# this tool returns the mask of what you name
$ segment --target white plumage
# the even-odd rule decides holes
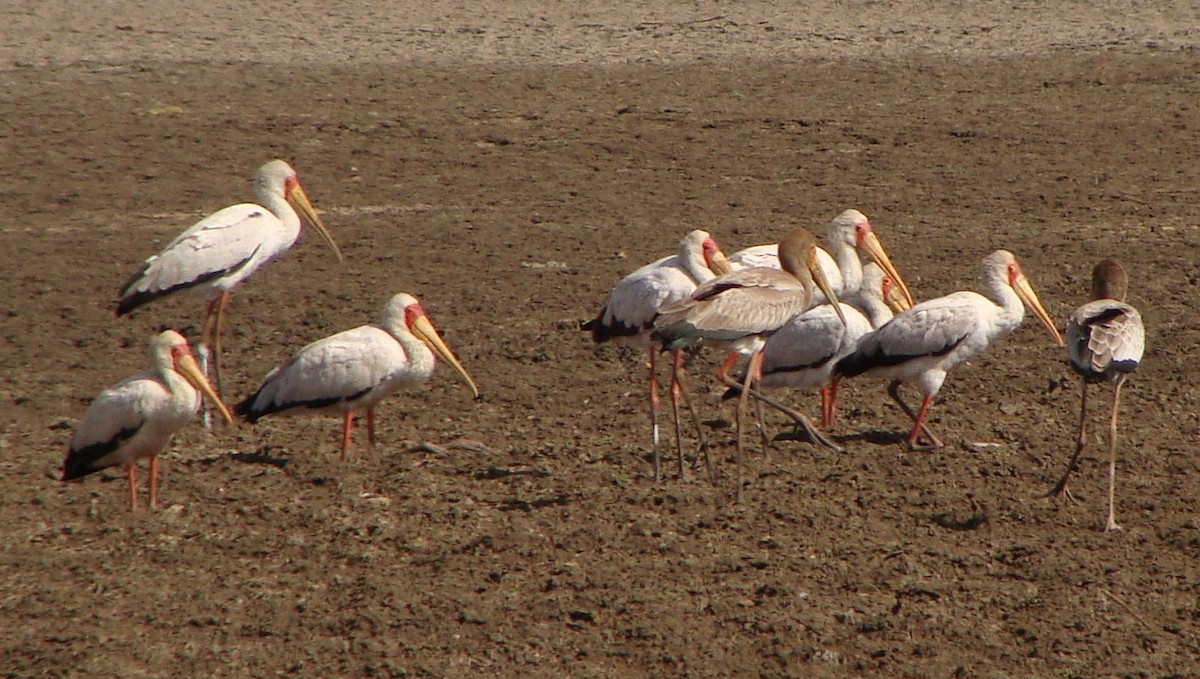
[[[382,400],[398,390],[424,382],[432,376],[438,355],[451,365],[478,396],[477,385],[441,338],[414,296],[402,293],[394,296],[385,305],[379,325],[365,325],[310,343],[287,362],[270,371],[257,391],[235,406],[236,413],[251,423],[269,414],[329,413],[343,415],[342,460],[349,445],[354,412],[363,411],[367,413],[369,441],[374,446],[374,408]]]
[[[983,351],[994,341],[1008,334],[1019,326],[1024,317],[1025,305],[1032,309],[1061,347],[1062,339],[1011,253],[999,249],[984,259],[981,266],[987,296],[971,291],[961,291],[918,304],[862,338],[854,352],[837,363],[836,373],[847,377],[865,374],[893,380],[888,392],[915,422],[907,442],[911,448],[917,448],[918,438],[923,430],[930,440],[930,448],[943,445],[924,423],[929,404],[942,385],[949,370]],[[923,396],[922,405],[916,414],[900,399],[898,385],[907,382],[915,384]]]
[[[1081,407],[1076,449],[1063,476],[1050,493],[1072,499],[1067,483],[1086,444],[1087,391],[1089,383],[1109,382],[1114,385],[1109,424],[1109,464],[1108,513],[1105,525],[1105,531],[1120,530],[1115,520],[1115,465],[1120,391],[1125,379],[1139,366],[1145,347],[1145,331],[1139,311],[1124,302],[1128,281],[1127,273],[1115,259],[1107,258],[1093,269],[1092,300],[1073,311],[1067,326],[1067,352],[1069,364],[1081,377]]]
[[[816,242],[811,233],[802,228],[796,228],[780,241],[779,256],[782,269],[760,268],[746,269],[719,276],[699,286],[688,299],[662,308],[653,334],[666,348],[676,349],[702,342],[729,343],[734,351],[750,353],[750,360],[746,375],[740,387],[742,392],[737,411],[737,443],[739,470],[742,447],[742,422],[750,387],[760,378],[761,352],[765,334],[780,328],[787,320],[810,306],[814,282],[836,305],[837,301],[817,263]],[[727,375],[732,363],[733,354],[718,369],[718,377],[729,386],[739,386]],[[804,421],[816,440],[832,445],[817,436],[805,418],[797,413],[798,421]],[[742,497],[740,479],[736,487],[737,497]],[[840,315],[840,307],[835,306],[835,312]]]
[[[763,388],[789,387],[796,390],[820,387],[822,399],[822,428],[832,426],[836,403],[836,381],[833,374],[837,361],[853,352],[860,338],[890,320],[894,313],[910,308],[892,278],[873,262],[863,267],[863,278],[860,288],[843,302],[841,307],[845,321],[844,325],[829,304],[823,304],[794,317],[767,339],[762,352],[762,378],[759,384]]]
[[[826,238],[828,250],[817,247],[817,265],[835,294],[839,296],[847,296],[858,290],[862,281],[861,261],[874,261],[898,286],[910,307],[913,301],[906,284],[891,261],[866,216],[856,209],[846,209],[829,222]],[[766,244],[743,249],[729,257],[730,268],[734,271],[751,268],[780,268],[778,256],[778,244]],[[817,305],[827,302],[822,291],[814,290],[812,304]]]
[[[207,345],[212,347],[218,386],[220,382],[218,355],[224,308],[230,291],[262,266],[290,248],[300,235],[301,223],[297,207],[334,250],[340,261],[341,253],[316,214],[298,181],[295,171],[283,160],[272,160],[259,168],[254,178],[255,190],[261,205],[245,203],[227,207],[201,220],[172,241],[158,254],[150,257],[122,288],[116,314],[122,316],[147,303],[180,290],[191,289],[207,292],[209,299],[201,338],[202,356]]]
[[[663,306],[673,304],[688,298],[698,285],[729,271],[727,260],[719,246],[707,231],[693,230],[680,241],[678,254],[666,257],[641,267],[623,278],[609,293],[601,310],[594,319],[582,325],[581,329],[591,332],[593,340],[598,344],[614,339],[646,350],[649,373],[649,403],[651,423],[651,435],[655,480],[661,477],[658,423],[658,389],[656,367],[657,344],[651,337],[653,324]],[[677,443],[680,436],[678,422],[678,399],[684,396],[690,409],[691,403],[680,380],[681,353],[676,349],[673,353],[673,367],[670,393],[675,416]],[[683,475],[683,454],[679,454],[680,474]],[[703,442],[703,432],[697,427],[698,434]]]
[[[174,331],[164,331],[150,342],[150,353],[155,366],[153,370],[130,377],[102,391],[90,405],[71,440],[63,464],[63,481],[69,481],[111,466],[122,465],[127,469],[131,505],[136,509],[137,501],[135,462],[143,458],[150,458],[150,507],[157,508],[157,457],[166,447],[174,433],[196,417],[201,405],[201,397],[207,397],[231,425],[233,421],[228,410],[215,394],[193,359],[185,337]]]

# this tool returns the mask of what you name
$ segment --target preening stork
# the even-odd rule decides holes
[[[158,254],[150,257],[120,290],[116,316],[124,315],[145,304],[177,291],[190,289],[207,292],[208,298],[199,350],[203,364],[211,346],[213,372],[218,391],[221,387],[219,355],[225,308],[230,291],[262,266],[290,248],[298,238],[301,228],[299,210],[330,246],[340,262],[343,256],[313,208],[299,182],[295,171],[283,160],[272,160],[261,166],[254,176],[255,190],[261,205],[245,203],[227,207],[202,219],[173,240]]]
[[[828,226],[827,237],[828,250],[817,247],[818,264],[835,295],[848,296],[860,287],[862,280],[862,261],[874,261],[897,284],[909,307],[914,303],[906,284],[895,267],[866,216],[856,209],[847,209],[832,219]],[[780,268],[778,256],[778,244],[765,244],[744,249],[729,256],[729,267],[735,271],[747,268]],[[814,290],[813,305],[827,301]]]
[[[779,257],[782,268],[750,268],[719,276],[701,285],[685,300],[661,308],[652,335],[667,349],[677,349],[700,342],[728,343],[734,351],[749,353],[751,358],[741,389],[737,415],[737,444],[739,475],[741,466],[743,420],[750,386],[760,378],[761,354],[765,334],[776,330],[794,316],[810,306],[814,284],[836,305],[838,301],[818,263],[816,240],[806,229],[797,228],[779,242]],[[720,376],[727,384],[736,385],[727,375],[728,365],[723,365]],[[833,446],[810,427],[814,439]],[[737,484],[737,498],[741,497],[741,478]],[[834,310],[841,317],[840,306]]]
[[[944,445],[924,423],[931,400],[941,387],[949,370],[980,353],[992,343],[1014,331],[1023,320],[1026,305],[1035,313],[1060,347],[1061,337],[1011,252],[998,250],[982,260],[981,271],[987,296],[971,291],[961,291],[918,304],[860,339],[856,351],[836,363],[835,373],[843,377],[865,374],[892,379],[888,393],[915,423],[907,440],[910,449],[930,449]],[[908,382],[915,383],[924,398],[919,409],[915,414],[899,395],[899,385]],[[918,446],[922,430],[930,444]]]
[[[595,343],[617,340],[646,350],[649,373],[649,405],[654,473],[656,482],[661,478],[658,419],[659,402],[656,362],[659,345],[650,337],[654,320],[663,306],[681,301],[689,297],[698,285],[729,271],[727,259],[717,243],[707,231],[693,230],[680,241],[678,255],[666,257],[638,269],[624,277],[609,293],[602,308],[594,319],[581,325],[581,329],[590,331]],[[684,468],[678,412],[678,401],[682,398],[692,414],[701,443],[701,448],[705,448],[705,438],[689,397],[682,383],[682,349],[673,350],[672,375],[670,389],[679,457],[679,474],[683,476]]]
[[[433,374],[437,356],[448,363],[466,382],[476,398],[480,394],[473,379],[441,338],[415,297],[401,292],[386,302],[379,325],[365,325],[338,333],[305,346],[292,359],[270,371],[257,391],[235,406],[236,414],[251,423],[271,414],[329,413],[343,416],[341,455],[343,462],[350,443],[354,412],[366,411],[369,444],[372,448],[376,442],[374,427],[376,405],[395,391],[427,381]]]
[[[760,388],[788,387],[798,389],[820,388],[822,411],[821,426],[826,429],[832,425],[835,411],[838,380],[834,378],[834,367],[837,361],[853,352],[860,338],[893,318],[893,314],[910,308],[899,286],[875,263],[871,262],[863,267],[861,286],[841,304],[842,316],[847,320],[843,325],[831,305],[823,304],[793,317],[767,339],[762,351],[762,377],[759,383]]]
[[[102,391],[89,406],[71,440],[62,467],[62,481],[70,481],[114,465],[123,465],[126,469],[131,507],[137,508],[136,461],[150,457],[149,506],[157,509],[158,456],[166,447],[174,433],[196,417],[204,397],[232,425],[232,416],[211,387],[193,357],[186,339],[171,329],[154,337],[150,343],[150,353],[154,366],[153,370],[126,379]]]
[[[1104,531],[1113,531],[1121,529],[1115,520],[1115,465],[1118,430],[1117,426],[1120,390],[1125,380],[1139,365],[1145,346],[1144,326],[1139,311],[1124,302],[1129,279],[1123,267],[1114,259],[1109,258],[1100,262],[1093,271],[1091,300],[1075,310],[1068,321],[1066,347],[1069,365],[1081,376],[1081,407],[1076,449],[1062,477],[1049,494],[1074,500],[1068,488],[1068,481],[1086,444],[1087,390],[1090,383],[1111,382],[1113,391],[1108,435],[1109,461],[1108,511]]]

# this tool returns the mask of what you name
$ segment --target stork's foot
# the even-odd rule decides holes
[[[1103,528],[1104,532],[1115,532],[1123,530],[1121,526],[1116,523],[1114,518],[1110,516],[1107,518],[1105,527]]]
[[[797,418],[794,422],[794,429],[791,435],[797,439],[803,437],[808,439],[812,443],[826,447],[838,453],[842,453],[846,450],[824,435],[805,418]]]

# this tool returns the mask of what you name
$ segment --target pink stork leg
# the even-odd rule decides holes
[[[206,309],[206,314],[202,329],[202,337],[201,342],[211,348],[212,364],[212,372],[217,393],[222,395],[222,388],[220,364],[221,344],[221,335],[223,331],[224,319],[224,310],[229,298],[229,291],[223,291],[208,302]]]
[[[933,395],[924,396],[918,413],[914,413],[901,397],[899,393],[900,381],[894,381],[889,385],[888,392],[890,396],[914,422],[914,426],[908,438],[908,443],[910,450],[930,450],[943,447],[943,443],[932,431],[924,421]],[[921,431],[930,439],[930,444],[923,446],[917,444]]]
[[[349,448],[351,440],[351,433],[353,426],[354,417],[352,411],[348,411],[343,414],[343,422],[341,444],[340,462],[345,462],[347,449]]]
[[[137,486],[136,469],[132,461],[126,468],[129,490],[129,495],[131,510],[137,510]]]

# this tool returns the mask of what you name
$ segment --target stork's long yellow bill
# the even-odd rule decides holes
[[[479,398],[479,391],[476,383],[442,339],[432,324],[425,315],[420,315],[412,322],[411,327],[415,334],[423,341],[457,372],[469,385],[475,397]]]
[[[880,266],[884,271],[899,286],[909,308],[915,303],[907,286],[874,232],[868,232],[863,239],[862,246],[870,258]]]
[[[1028,280],[1023,274],[1019,274],[1013,282],[1013,288],[1021,300],[1038,318],[1051,334],[1058,346],[1064,346],[1063,340],[1054,322],[1042,305]]]
[[[231,413],[212,387],[192,356],[188,354],[177,359],[175,363],[176,370],[192,385],[200,391],[213,407],[217,409],[228,424],[233,425],[235,421]]]
[[[339,262],[343,261],[343,257],[338,246],[318,216],[301,186],[297,182],[288,194],[287,199],[314,227],[335,253]]]

